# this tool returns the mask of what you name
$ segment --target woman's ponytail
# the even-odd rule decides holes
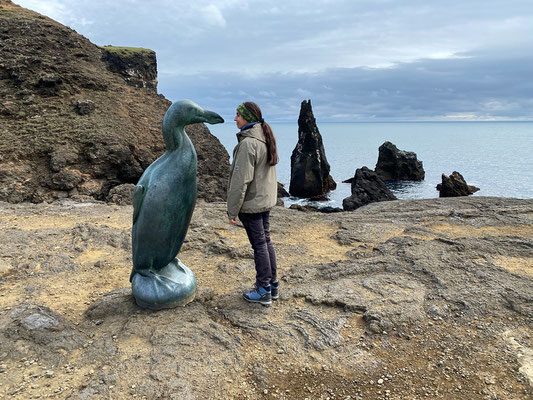
[[[279,157],[277,151],[277,147],[275,138],[272,129],[268,123],[264,121],[262,117],[262,113],[259,107],[256,103],[252,102],[243,102],[244,106],[255,116],[262,126],[266,141],[267,149],[267,159],[268,163],[272,166],[276,165],[279,161]]]

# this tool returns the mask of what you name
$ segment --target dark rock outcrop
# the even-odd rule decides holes
[[[480,190],[480,189],[474,186],[467,184],[462,175],[459,172],[455,171],[449,176],[444,175],[446,174],[442,174],[442,183],[438,184],[436,188],[439,192],[439,197],[452,197],[467,196],[472,194]]]
[[[335,213],[345,211],[341,208],[328,206],[324,207],[320,207],[309,205],[290,204],[289,209],[291,209],[296,210],[304,212],[314,212],[331,213]]]
[[[419,181],[423,180],[425,176],[425,172],[421,161],[417,160],[417,155],[413,152],[403,151],[398,149],[395,145],[387,141],[379,147],[379,155],[375,170],[376,174],[384,181],[402,180]]]
[[[100,49],[102,49],[102,60],[107,64],[110,71],[118,74],[123,77],[127,84],[139,88],[146,88],[150,89],[157,94],[157,67],[156,54],[153,50],[141,48],[125,47],[105,46]]]
[[[284,187],[283,184],[282,184],[278,182],[277,185],[277,196],[278,198],[283,197],[288,197],[289,195],[289,194]]]
[[[289,192],[293,196],[309,198],[316,197],[320,197],[332,190],[336,189],[336,184],[330,174],[330,166],[326,158],[321,135],[316,124],[311,105],[311,101],[304,100],[301,105],[300,115],[298,121],[298,142],[291,156],[291,176]]]
[[[229,174],[229,155],[217,137],[211,134],[208,128],[203,124],[193,124],[185,127],[185,131],[190,138],[194,145],[197,153],[198,163],[198,192],[199,196],[207,201],[218,201],[226,199],[226,191],[227,181]]]
[[[383,201],[396,200],[396,198],[390,191],[385,184],[375,172],[364,166],[361,168],[356,170],[354,177],[351,183],[351,189],[352,195],[343,200],[343,207],[345,211],[351,211],[370,203]]]
[[[22,8],[7,0],[1,3],[0,16],[0,200],[11,202],[39,202],[68,197],[77,198],[87,196],[99,200],[107,200],[110,189],[120,184],[135,184],[146,167],[164,152],[164,142],[161,131],[162,119],[171,103],[153,90],[142,90],[127,84],[119,68],[115,74],[102,59],[102,49],[71,29],[35,12]],[[229,157],[225,149],[203,124],[195,124],[185,128],[196,147],[199,161],[198,171],[199,197],[208,200],[224,200],[229,162]],[[146,83],[133,86],[149,87],[148,81],[155,78],[155,59],[149,62],[154,52],[148,57],[140,56],[146,68],[138,77]]]

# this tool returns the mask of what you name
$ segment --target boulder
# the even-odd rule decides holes
[[[323,195],[336,188],[336,184],[330,174],[330,166],[326,158],[321,135],[316,124],[311,105],[311,101],[304,100],[301,105],[300,115],[298,121],[298,142],[291,156],[291,177],[289,191],[291,195],[298,197],[311,198],[322,197]]]
[[[106,199],[107,202],[116,204],[121,205],[132,205],[133,203],[132,197],[135,186],[134,184],[122,184],[111,188]]]
[[[343,207],[345,211],[352,211],[364,205],[374,202],[396,200],[396,198],[388,188],[380,177],[373,171],[364,166],[361,168],[356,170],[351,185],[351,189],[352,195],[343,200]]]
[[[104,200],[118,197],[109,193],[110,189],[122,184],[136,184],[145,168],[165,151],[161,129],[163,117],[171,103],[156,91],[157,75],[155,54],[152,50],[106,47],[102,49],[71,29],[51,19],[11,3],[2,3],[0,31],[0,201],[15,202],[43,202],[68,197],[90,196],[94,200]],[[198,154],[198,196],[209,201],[225,200],[229,157],[224,147],[203,124],[193,124],[186,128]]]
[[[462,175],[459,172],[455,171],[449,176],[446,176],[443,172],[442,177],[442,183],[438,184],[436,188],[439,192],[439,197],[452,197],[467,196],[472,194],[480,190],[480,189],[474,186],[467,184]]]
[[[413,152],[399,150],[395,145],[387,141],[379,147],[379,155],[375,170],[376,174],[384,181],[402,180],[417,181],[423,180],[425,176],[425,172],[423,168],[422,162],[417,160],[417,155]]]
[[[0,352],[3,358],[7,356],[20,359],[25,357],[32,359],[38,358],[50,366],[58,366],[62,364],[69,354],[81,348],[87,339],[65,316],[43,305],[28,303],[19,303],[10,308],[0,308]]]

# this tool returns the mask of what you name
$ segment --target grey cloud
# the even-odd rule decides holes
[[[485,54],[469,54],[461,58],[438,60],[421,60],[417,62],[400,64],[392,68],[373,69],[363,68],[330,69],[319,73],[262,74],[252,78],[233,73],[214,73],[197,77],[161,76],[160,89],[173,99],[185,97],[195,98],[202,103],[210,102],[209,107],[218,109],[228,117],[232,115],[235,105],[244,100],[251,99],[261,105],[274,119],[294,121],[297,117],[301,100],[312,97],[316,118],[324,121],[347,120],[376,120],[403,119],[407,120],[444,119],[448,116],[470,115],[474,118],[487,119],[533,119],[533,84],[528,66],[533,64],[533,52],[519,56],[506,58],[490,57]]]
[[[531,0],[451,0],[444,2],[385,0],[311,0],[305,1],[288,0],[274,4],[269,0],[198,0],[194,2],[182,0],[79,0],[74,3],[68,0],[14,0],[19,4],[44,12],[77,30],[95,43],[147,47],[157,51],[160,91],[170,99],[188,97],[223,111],[226,117],[232,116],[235,104],[245,99],[255,100],[276,119],[295,121],[302,98],[312,98],[317,118],[325,120],[404,119],[427,119],[446,118],[450,115],[469,115],[473,118],[532,118],[531,56],[533,32]],[[392,68],[364,68],[385,65]]]

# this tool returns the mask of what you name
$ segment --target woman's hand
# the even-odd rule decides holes
[[[237,224],[237,222],[235,218],[231,219],[230,217],[229,222],[231,224]]]

